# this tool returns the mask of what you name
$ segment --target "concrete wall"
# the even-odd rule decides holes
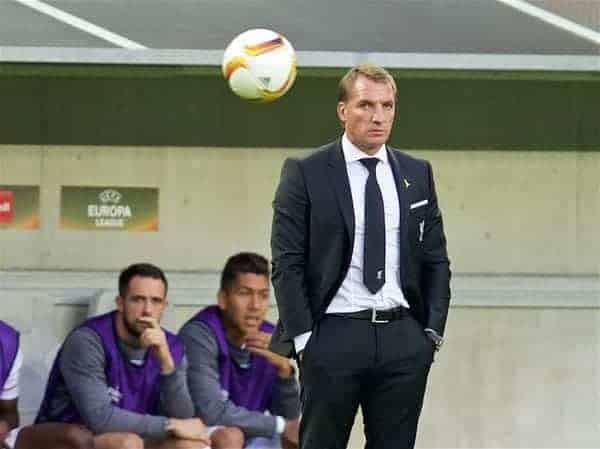
[[[0,146],[0,184],[40,184],[42,226],[40,231],[0,231],[0,269],[66,269],[115,270],[138,258],[151,260],[171,270],[217,270],[232,252],[245,249],[268,253],[272,198],[284,157],[305,154],[306,150],[213,148],[180,148]],[[595,238],[600,221],[600,152],[417,151],[412,154],[432,160],[436,174],[439,199],[444,212],[453,271],[464,273],[525,273],[598,274],[600,270],[600,239]],[[159,186],[160,232],[150,233],[67,231],[58,228],[61,185]]]
[[[596,235],[600,219],[600,152],[421,151],[412,153],[433,161],[454,271],[453,304],[447,330],[448,343],[433,367],[419,437],[419,447],[597,447],[600,437],[600,243]],[[255,250],[269,255],[270,204],[284,158],[308,151],[276,149],[0,146],[0,184],[39,184],[42,226],[39,231],[0,231],[0,318],[13,323],[23,332],[24,347],[29,359],[26,375],[28,384],[21,406],[27,420],[31,419],[53,351],[69,330],[87,315],[89,302],[114,290],[116,271],[135,260],[150,260],[170,270],[172,311],[171,320],[177,327],[200,307],[213,301],[219,271],[226,257],[238,250]],[[61,185],[159,186],[160,232],[148,233],[64,231],[58,228]],[[361,447],[361,426],[355,426],[351,448]]]
[[[419,439],[423,447],[522,447],[597,447],[600,440],[600,394],[600,309],[575,310],[534,308],[514,309],[499,307],[495,308],[459,308],[452,310],[447,335],[450,343],[441,353],[432,370]]]

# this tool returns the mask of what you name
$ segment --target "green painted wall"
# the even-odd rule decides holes
[[[242,101],[229,92],[217,69],[197,67],[140,67],[23,65],[0,64],[0,144],[147,145],[265,147],[313,147],[328,141],[340,131],[335,114],[337,82],[343,71],[301,69],[295,86],[285,97],[271,104],[253,104]],[[410,71],[394,71],[399,89],[397,121],[392,138],[393,145],[407,148],[452,149],[561,149],[600,150],[600,74]]]

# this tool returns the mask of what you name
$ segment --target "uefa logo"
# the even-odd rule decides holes
[[[119,192],[113,189],[106,189],[99,194],[99,199],[101,203],[106,204],[117,204],[121,202],[122,196]]]

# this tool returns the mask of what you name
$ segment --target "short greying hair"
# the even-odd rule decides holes
[[[394,79],[387,70],[380,66],[368,63],[365,63],[352,67],[341,79],[338,86],[338,102],[345,102],[348,98],[351,90],[358,77],[363,76],[375,82],[382,83],[389,83],[392,87],[395,96],[397,92],[397,87]]]

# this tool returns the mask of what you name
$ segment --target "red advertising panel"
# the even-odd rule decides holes
[[[39,186],[25,185],[0,185],[0,232],[4,230],[36,230],[40,228],[39,192]]]
[[[0,223],[11,223],[13,219],[14,215],[14,193],[10,190],[0,190]]]

